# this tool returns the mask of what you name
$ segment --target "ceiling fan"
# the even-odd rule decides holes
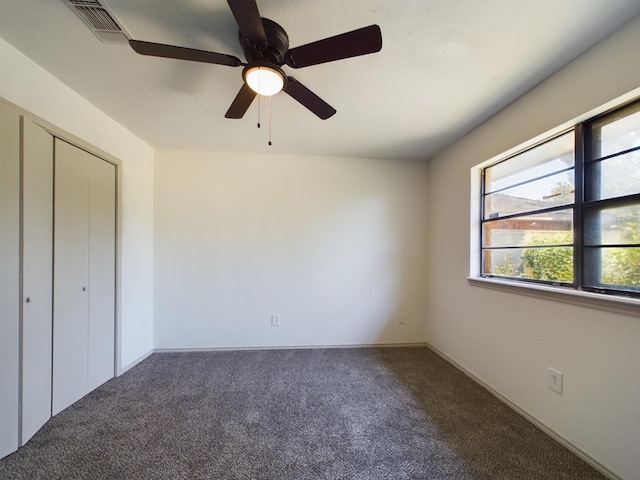
[[[139,54],[160,57],[179,59],[235,67],[243,67],[243,84],[225,115],[226,118],[239,119],[243,117],[257,94],[271,96],[282,90],[323,120],[335,114],[336,110],[293,77],[286,74],[281,67],[285,64],[292,68],[300,68],[357,56],[378,52],[382,47],[381,31],[379,25],[372,25],[290,49],[288,36],[285,30],[274,21],[261,17],[255,0],[227,0],[239,28],[239,37],[247,62],[243,62],[236,56],[182,47],[135,40],[129,40],[131,47]]]

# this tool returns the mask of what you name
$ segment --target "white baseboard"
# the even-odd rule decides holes
[[[242,351],[275,350],[315,349],[337,349],[360,348],[382,348],[405,347],[426,347],[427,343],[421,342],[419,343],[396,343],[374,344],[359,344],[337,345],[303,345],[281,346],[261,346],[239,347],[213,347],[191,348],[158,348],[154,349],[154,353],[174,353],[187,352]]]
[[[116,376],[120,376],[141,362],[150,356],[154,353],[154,352],[153,348],[147,352],[136,359],[132,362],[125,366],[120,368],[120,370]]]
[[[499,400],[529,421],[545,433],[589,464],[604,475],[613,480],[623,480],[623,479],[578,447],[565,438],[560,435],[531,414],[498,392],[438,349],[427,343],[424,345],[456,368],[493,395]]]

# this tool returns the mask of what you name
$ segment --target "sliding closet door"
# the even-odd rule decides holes
[[[22,351],[22,417],[21,446],[38,431],[51,416],[52,335],[52,299],[53,183],[53,136],[26,118],[23,123],[23,215],[22,219],[23,251],[22,270],[23,274]]]
[[[88,294],[89,224],[89,186],[91,155],[56,138],[55,142],[54,225],[54,298],[53,343],[53,383],[52,414],[56,414],[79,399],[87,393],[88,357]]]
[[[90,175],[90,195],[89,216],[90,220],[89,241],[89,314],[88,349],[88,390],[91,391],[113,377],[115,373],[115,238],[115,166],[94,156],[91,160]]]
[[[19,179],[19,129],[20,115],[0,104],[0,306],[0,458],[16,450],[18,446],[19,349]]]

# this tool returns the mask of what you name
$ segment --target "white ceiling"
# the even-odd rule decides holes
[[[289,33],[290,48],[374,23],[381,27],[384,45],[379,53],[296,70],[284,68],[336,109],[338,114],[323,122],[284,93],[273,96],[272,113],[273,146],[267,146],[269,101],[262,100],[262,129],[256,129],[257,101],[241,121],[225,119],[224,114],[241,86],[241,69],[137,55],[128,45],[102,44],[62,0],[1,0],[0,5],[0,36],[135,134],[156,148],[412,159],[428,158],[473,128],[639,13],[639,0],[257,0],[261,15],[278,22]],[[103,0],[134,39],[176,45],[230,54],[244,60],[233,16],[224,0]]]

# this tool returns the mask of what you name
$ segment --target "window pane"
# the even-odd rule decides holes
[[[483,227],[484,247],[527,246],[544,244],[548,245],[555,244],[573,244],[573,214],[571,210],[564,210],[519,217],[485,223]]]
[[[590,177],[594,179],[591,188],[587,188],[587,201],[593,201],[640,193],[640,151],[635,151],[620,156],[611,158],[589,165],[588,170]]]
[[[590,210],[585,211],[585,241],[587,245],[608,245],[631,244],[640,244],[640,204],[592,211]]]
[[[524,249],[493,249],[483,251],[483,273],[497,276],[518,277],[523,277],[524,273],[524,268],[522,257]]]
[[[609,286],[631,291],[640,291],[640,247],[613,247],[611,248],[590,249],[587,253],[587,260],[585,264],[585,278],[588,279],[587,284],[593,286]]]
[[[632,148],[640,146],[640,110],[636,112],[619,119],[612,121],[611,116],[593,124],[593,144],[594,156],[598,158],[603,157]]]
[[[574,166],[574,132],[572,131],[553,140],[535,147],[512,158],[485,169],[485,192],[491,192],[547,175]]]
[[[537,248],[509,249],[495,249],[483,251],[483,273],[499,276],[513,277],[554,282],[573,283],[573,247],[539,247]]]
[[[495,218],[518,213],[522,213],[562,205],[574,203],[574,169],[528,183],[504,190],[499,193],[490,194],[485,196],[485,218]]]

